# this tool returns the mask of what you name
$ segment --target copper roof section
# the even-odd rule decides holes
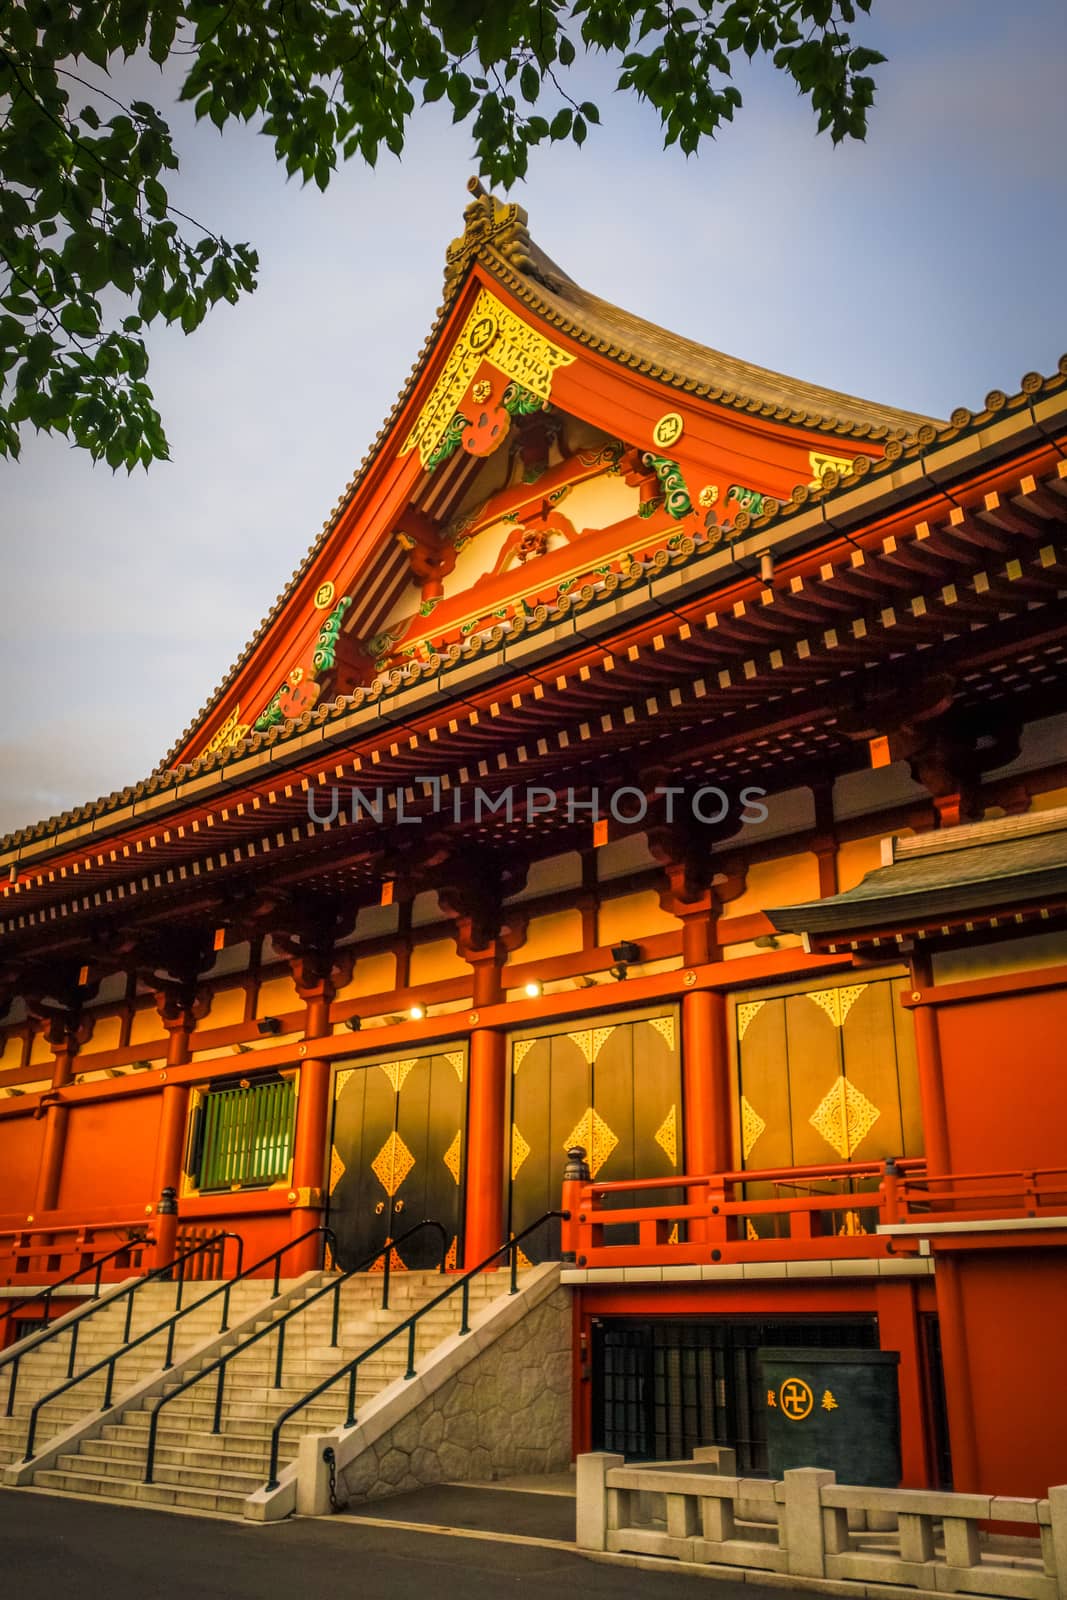
[[[1001,818],[884,842],[883,849],[892,856],[890,863],[868,874],[853,889],[826,899],[767,911],[779,931],[829,937],[956,918],[962,914],[1064,899],[1067,894],[1067,807],[1031,815]]]

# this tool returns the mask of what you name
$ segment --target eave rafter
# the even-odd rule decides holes
[[[0,901],[0,939],[71,915],[67,902],[111,906],[122,883],[137,884],[120,897],[193,889],[199,877],[308,849],[307,793],[309,785],[409,786],[420,773],[456,774],[449,782],[501,781],[501,774],[562,771],[611,754],[624,741],[668,745],[676,728],[707,730],[689,741],[716,759],[731,760],[732,716],[748,706],[767,722],[769,702],[813,695],[826,716],[826,683],[847,700],[847,682],[873,668],[936,647],[938,668],[955,662],[963,695],[1012,697],[1007,671],[1023,642],[1031,641],[1043,656],[1019,683],[1062,672],[1067,624],[1054,606],[1067,586],[1067,463],[981,489],[970,508],[914,523],[906,536],[896,513],[893,534],[867,530],[861,543],[838,540],[792,559],[767,583],[736,561],[722,573],[712,606],[706,594],[662,603],[654,573],[641,576],[643,616],[582,638],[586,612],[595,617],[596,595],[562,606],[556,626],[571,624],[573,644],[550,662],[501,663],[505,679],[423,709],[417,690],[394,710],[382,696],[372,726],[328,749],[329,720],[308,715],[304,732],[324,727],[303,758],[295,741],[268,740],[271,763],[253,756],[232,763],[245,778],[223,795],[215,778],[187,780],[170,815],[61,853],[54,850],[43,867],[18,866]],[[668,578],[700,553],[692,548],[657,565]],[[394,738],[381,726],[387,713],[394,718]],[[291,748],[296,759],[288,770],[279,765]]]

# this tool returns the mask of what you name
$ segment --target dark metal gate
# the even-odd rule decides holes
[[[593,1402],[593,1449],[617,1452],[636,1460],[687,1460],[695,1446],[719,1444],[736,1449],[739,1472],[766,1473],[765,1408],[756,1351],[762,1346],[798,1346],[878,1348],[876,1318],[803,1318],[789,1321],[755,1318],[666,1320],[606,1319],[594,1324]]]

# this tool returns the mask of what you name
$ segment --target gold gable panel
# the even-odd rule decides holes
[[[447,431],[478,367],[484,359],[506,377],[547,401],[551,394],[553,375],[559,367],[572,364],[575,358],[527,323],[483,287],[449,355],[444,368],[399,452],[402,457],[417,447],[423,467],[427,467],[436,448]]]

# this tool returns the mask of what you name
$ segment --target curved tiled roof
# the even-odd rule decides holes
[[[475,635],[421,666],[413,665],[261,734],[252,733],[236,746],[170,769],[171,757],[210,712],[259,645],[333,531],[399,417],[442,330],[472,261],[477,260],[519,298],[563,331],[622,364],[686,392],[772,420],[836,434],[841,439],[878,441],[884,454],[876,460],[858,453],[849,474],[826,473],[820,486],[798,485],[787,503],[767,499],[758,518],[742,511],[734,519],[733,536],[767,529],[844,488],[855,488],[867,475],[891,472],[899,463],[985,427],[1000,413],[1026,408],[1038,394],[1067,386],[1067,354],[1050,377],[1027,373],[1015,397],[993,390],[979,413],[959,408],[947,423],[872,404],[797,381],[721,354],[650,324],[582,290],[525,235],[525,214],[517,207],[505,207],[521,219],[510,240],[457,241],[450,250],[445,299],[405,385],[377,437],[298,568],[242,654],[154,773],[142,782],[0,838],[0,851],[9,851],[91,821],[264,748],[275,745],[423,679],[443,680],[482,651],[524,632],[555,626],[566,611],[585,609],[597,596],[579,591],[493,630],[496,642]],[[675,566],[707,553],[709,543],[699,534],[659,553],[655,564]]]
[[[400,394],[373,443],[289,583],[223,680],[164,757],[164,767],[218,704],[235,677],[251,657],[333,531],[395,425],[438,338],[474,261],[480,262],[518,299],[555,327],[608,358],[688,394],[770,420],[855,440],[905,440],[923,426],[939,426],[932,419],[832,391],[741,361],[663,329],[584,290],[529,238],[526,213],[518,205],[505,205],[486,193],[474,178],[467,186],[475,198],[465,211],[465,233],[449,247],[444,300]]]
[[[667,330],[584,290],[557,267],[536,245],[529,246],[532,271],[515,268],[490,247],[480,250],[477,257],[520,299],[536,313],[583,344],[622,365],[692,395],[751,415],[843,438],[874,440],[911,437],[924,425],[940,426],[934,419],[820,387],[744,361]]]

